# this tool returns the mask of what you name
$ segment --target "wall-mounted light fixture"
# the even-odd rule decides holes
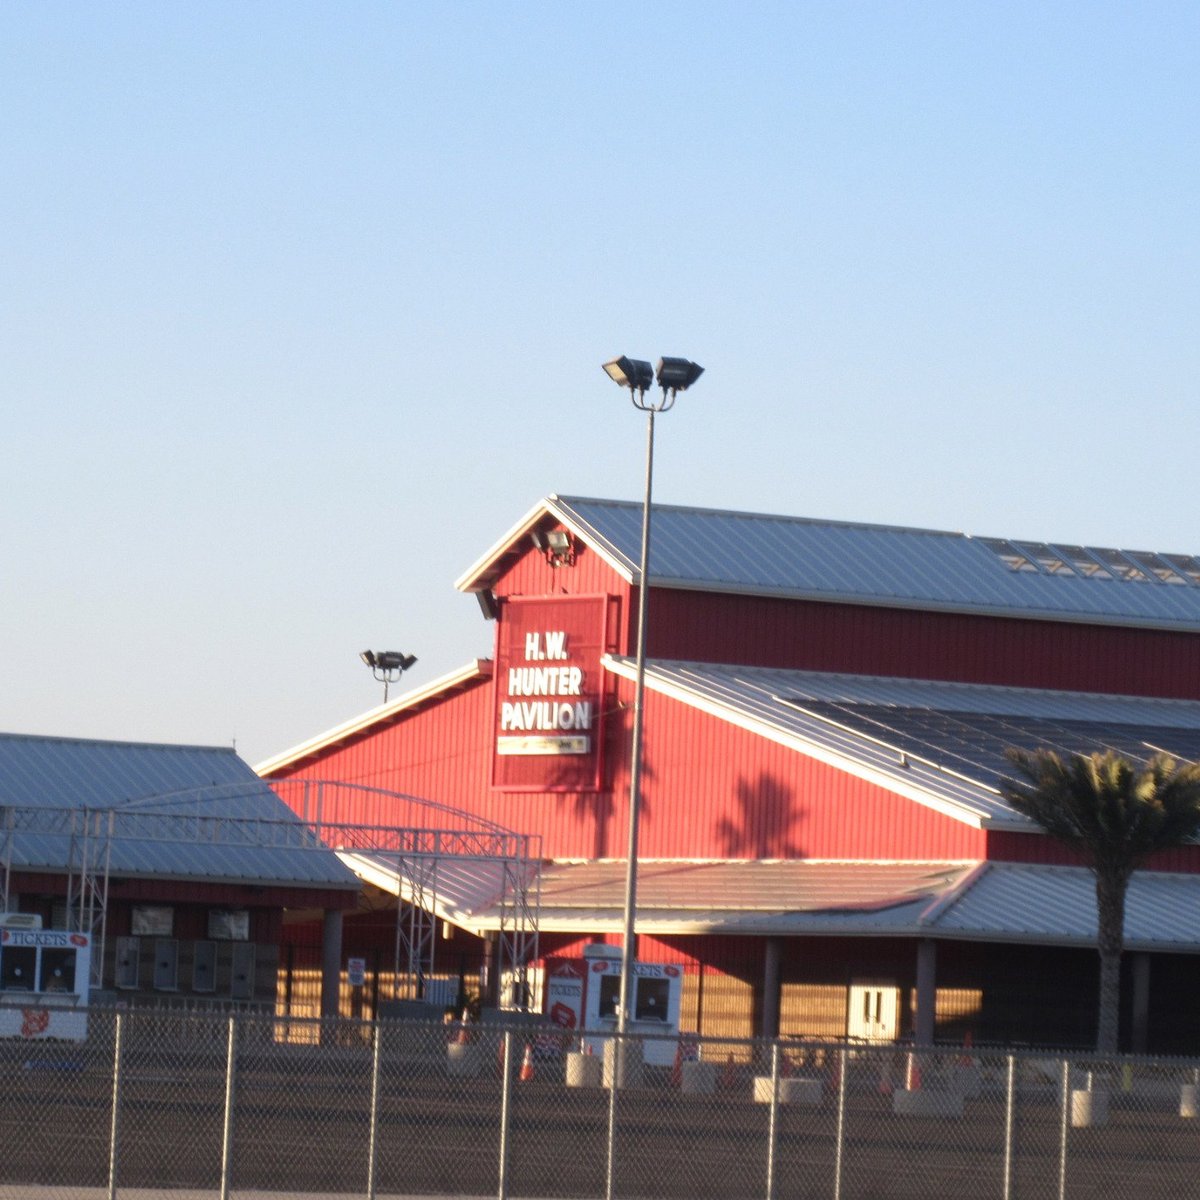
[[[545,532],[536,530],[530,534],[531,542],[545,557],[551,567],[573,566],[576,558],[576,547],[574,538],[569,531],[562,529],[553,529]]]

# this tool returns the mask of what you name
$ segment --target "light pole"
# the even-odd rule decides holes
[[[388,700],[389,683],[397,682],[402,674],[417,662],[417,657],[394,651],[376,651],[366,650],[360,653],[360,658],[372,671],[374,678],[384,684],[384,705]]]
[[[647,413],[646,461],[640,555],[635,689],[630,774],[628,851],[624,909],[624,928],[618,1016],[618,1034],[625,1034],[631,1009],[632,981],[635,958],[635,923],[644,717],[645,662],[653,460],[655,416],[672,408],[679,392],[687,390],[703,373],[703,368],[688,360],[680,358],[661,358],[654,373],[649,362],[622,357],[604,364],[603,369],[618,384],[629,389],[633,406]],[[656,376],[661,392],[660,401],[647,400],[646,393]]]

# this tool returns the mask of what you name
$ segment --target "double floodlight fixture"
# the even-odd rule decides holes
[[[375,671],[402,672],[412,667],[418,660],[415,656],[405,654],[401,652],[389,651],[376,652],[369,650],[365,650],[360,655],[361,660]]]
[[[700,378],[704,369],[692,361],[676,357],[666,357],[659,360],[655,370],[648,361],[632,359],[622,356],[603,364],[603,369],[610,378],[620,386],[629,388],[634,405],[644,409],[652,407],[657,411],[665,411],[673,405],[678,392],[685,391]],[[645,393],[656,380],[662,392],[662,402],[656,405],[648,405],[645,401]]]
[[[398,681],[403,672],[411,668],[417,661],[416,656],[410,655],[395,651],[379,651],[365,650],[359,654],[362,662],[371,668],[375,680],[384,684],[384,703],[387,704],[389,683]]]

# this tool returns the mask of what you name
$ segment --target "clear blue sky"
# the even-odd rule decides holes
[[[708,370],[659,427],[655,496],[662,501],[1198,553],[1196,450],[1200,442],[1200,7],[1193,3],[202,3],[10,3],[0,6],[0,730],[228,745],[257,762],[377,704],[382,693],[356,655],[366,646],[417,653],[416,685],[491,652],[491,628],[452,581],[545,493],[641,497],[643,420],[599,369],[611,355],[693,357]]]

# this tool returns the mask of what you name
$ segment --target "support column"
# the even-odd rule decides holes
[[[483,1007],[498,1008],[500,1001],[500,980],[498,934],[493,931],[487,931],[484,935],[485,973],[485,985],[481,1000]]]
[[[935,1029],[936,983],[936,941],[927,938],[919,941],[917,948],[916,983],[916,1010],[914,1024],[914,1040],[916,1045],[926,1047],[933,1045]]]
[[[780,965],[782,946],[782,939],[777,937],[767,937],[764,946],[764,958],[761,1018],[761,1036],[768,1038],[778,1038],[780,1023]]]
[[[343,915],[341,910],[330,909],[323,912],[322,946],[321,1018],[337,1017],[339,1012],[340,985],[342,953]]]
[[[1133,993],[1131,1051],[1136,1054],[1146,1054],[1148,1046],[1150,976],[1151,959],[1148,953],[1141,952],[1131,955]]]

